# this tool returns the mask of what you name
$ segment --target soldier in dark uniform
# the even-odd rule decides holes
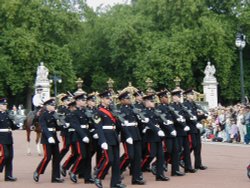
[[[101,97],[101,104],[98,109],[96,114],[94,116],[95,127],[99,138],[98,142],[101,147],[103,151],[103,155],[104,159],[100,163],[96,171],[96,175],[95,184],[98,188],[103,188],[101,180],[104,179],[111,165],[112,167],[112,173],[110,185],[111,188],[123,188],[126,186],[121,183],[120,171],[119,166],[119,142],[118,135],[121,130],[121,126],[117,120],[112,113],[110,107],[111,101],[112,103],[111,95],[110,91],[106,91],[98,95]],[[125,134],[129,135],[127,132]]]
[[[170,106],[184,119],[184,122],[178,121],[176,123],[177,138],[178,142],[178,146],[179,160],[183,150],[185,168],[185,172],[188,173],[195,173],[196,171],[196,170],[192,168],[190,154],[189,143],[187,135],[187,133],[190,129],[190,127],[186,124],[186,120],[190,118],[191,118],[187,113],[181,103],[181,91],[179,90],[175,91],[172,91],[171,93],[173,100],[173,101]]]
[[[124,120],[125,120],[122,125],[127,127],[129,132],[132,137],[133,141],[132,143],[127,143],[129,142],[125,139],[123,133],[121,136],[121,142],[123,143],[124,149],[124,154],[121,156],[120,161],[120,169],[122,173],[130,163],[131,166],[132,184],[143,185],[146,183],[143,179],[139,161],[141,161],[141,138],[140,131],[138,126],[137,117],[134,113],[132,109],[131,102],[131,100],[129,92],[125,92],[121,94],[120,94],[118,98],[120,100],[121,104],[120,111],[124,116]]]
[[[14,177],[13,176],[12,172],[13,164],[13,159],[14,155],[13,148],[13,143],[12,132],[10,131],[14,130],[19,129],[19,127],[13,123],[9,116],[7,112],[7,99],[5,98],[1,98],[0,101],[0,172],[3,172],[3,168],[5,168],[5,181],[15,181],[18,179]]]
[[[165,115],[166,121],[161,124],[162,129],[166,135],[165,140],[166,151],[165,152],[165,158],[166,166],[170,160],[172,165],[171,175],[174,176],[181,176],[185,175],[184,173],[180,172],[179,167],[178,149],[178,145],[177,138],[176,139],[177,134],[176,129],[174,123],[178,117],[174,114],[174,112],[170,110],[168,103],[168,94],[169,94],[168,90],[163,90],[165,91],[162,91],[157,94],[159,98],[160,102],[156,109],[160,111],[161,113]]]
[[[133,109],[139,110],[141,111],[146,108],[145,107],[143,103],[143,98],[144,94],[141,90],[137,90],[139,91],[134,92],[133,97],[134,95],[135,100],[134,104],[132,104]],[[144,158],[147,153],[147,145],[145,141],[144,140],[144,134],[142,132],[144,128],[144,124],[140,121],[138,121],[138,125],[140,132],[142,140],[141,145],[142,143],[142,159]],[[150,165],[146,166],[143,166],[145,167],[141,170],[144,172],[148,172],[152,171],[150,169]]]
[[[44,157],[38,166],[36,170],[33,175],[33,177],[34,181],[38,182],[40,174],[44,174],[46,168],[51,159],[52,155],[53,156],[52,161],[52,180],[51,178],[52,183],[62,183],[64,180],[60,178],[60,165],[59,144],[59,140],[58,140],[56,131],[60,129],[61,128],[57,125],[57,121],[54,115],[55,115],[55,106],[56,104],[54,99],[50,99],[44,102],[44,104],[45,110],[39,118],[39,125],[40,123],[42,129],[42,133],[41,144],[43,144],[44,153]]]
[[[98,135],[95,129],[94,123],[92,118],[96,112],[97,110],[96,104],[97,100],[95,94],[89,94],[87,98],[87,113],[89,117],[90,123],[89,121],[90,127],[90,131],[92,139],[93,138],[91,143],[91,159],[96,153],[96,158],[95,163],[96,161],[96,168],[98,163],[102,155],[102,150],[98,144]]]
[[[79,174],[83,176],[86,184],[90,183],[94,183],[94,179],[92,179],[91,174],[91,162],[90,141],[89,120],[85,113],[86,108],[87,104],[86,99],[87,101],[87,95],[85,94],[81,94],[74,97],[76,101],[76,109],[73,116],[74,120],[70,122],[70,126],[74,128],[76,130],[74,133],[73,140],[76,144],[77,150],[77,158],[71,170],[70,175],[70,179],[75,183],[77,183],[77,179],[76,174]]]
[[[62,144],[63,146],[60,151],[60,162],[69,150],[70,146],[70,140],[69,140],[70,138],[68,133],[68,129],[64,126],[62,124],[61,134],[60,134],[62,138],[62,142],[63,142]],[[59,106],[57,111],[60,116],[63,116],[60,118],[65,118],[68,113],[70,113],[70,110],[68,108],[68,104],[70,103],[70,99],[68,95],[66,95],[62,97],[61,100],[63,104]]]
[[[188,135],[190,143],[191,148],[189,149],[192,151],[194,151],[195,169],[205,170],[207,167],[203,165],[202,166],[201,153],[201,141],[200,128],[202,128],[202,124],[198,122],[201,121],[203,119],[207,118],[206,114],[201,110],[199,109],[197,105],[194,101],[194,93],[192,89],[189,89],[182,93],[185,95],[186,95],[186,99],[184,103],[183,104],[190,112],[193,116],[193,120],[187,122],[191,129],[188,133]]]
[[[74,124],[75,118],[74,113],[73,113],[76,109],[76,104],[75,100],[72,99],[70,103],[67,104],[69,111],[70,112],[66,114],[65,119],[65,123],[64,127],[67,131],[66,136],[67,134],[67,139],[69,143],[71,151],[71,153],[65,161],[61,167],[61,172],[62,176],[66,177],[67,170],[69,170],[72,165],[73,165],[77,158],[77,149],[75,141],[73,140],[74,136],[75,129],[71,127],[71,124]]]
[[[162,141],[165,136],[164,132],[162,131],[160,127],[160,123],[159,119],[154,112],[155,108],[155,104],[154,102],[155,96],[152,94],[143,97],[144,101],[145,109],[143,112],[145,113],[145,118],[141,120],[145,125],[143,132],[145,134],[145,138],[144,141],[146,142],[148,151],[143,160],[141,166],[142,169],[149,165],[156,156],[157,163],[156,161],[156,181],[167,181],[170,179],[164,175],[164,170],[163,166],[164,162],[163,150]]]

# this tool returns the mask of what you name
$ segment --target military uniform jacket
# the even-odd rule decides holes
[[[75,131],[73,137],[73,142],[77,141],[81,141],[84,137],[86,137],[90,138],[89,124],[89,120],[87,116],[85,115],[85,111],[84,109],[76,108],[78,109],[74,111],[71,117],[70,124],[71,127],[75,129]]]
[[[54,138],[56,143],[59,143],[59,141],[57,137],[56,131],[60,129],[61,128],[57,125],[57,121],[53,114],[56,112],[50,112],[46,110],[41,114],[41,116],[39,118],[39,123],[41,127],[42,131],[41,145],[42,144],[51,144],[48,142],[48,138],[52,137]]]
[[[119,141],[118,136],[119,133],[122,129],[121,125],[115,117],[114,117],[109,108],[107,108],[101,105],[96,112],[96,113],[93,118],[95,125],[96,131],[99,137],[98,143],[101,145],[101,144],[105,142],[109,145],[119,145]],[[128,129],[123,129],[124,133],[127,138],[129,134],[127,130]]]
[[[144,108],[145,110],[145,106],[141,103],[136,102],[131,106],[134,108],[135,108],[139,109],[143,111]],[[144,128],[145,125],[140,121],[138,121],[138,125],[141,135],[142,138],[144,135],[142,132],[145,127]]]
[[[166,137],[175,137],[170,134],[173,130],[176,130],[174,123],[177,120],[174,117],[173,112],[169,109],[167,104],[159,104],[156,108],[162,112],[165,116],[166,119],[170,121],[167,125],[162,122],[161,123],[161,127],[164,132]],[[173,123],[170,123],[171,122]]]
[[[93,118],[95,113],[96,115],[96,111],[98,110],[96,107],[92,108],[87,107],[88,114],[92,117],[89,117],[89,130],[91,135],[94,135],[96,132],[94,123]]]
[[[143,112],[144,112],[145,117],[149,118],[149,122],[148,123],[144,123],[145,125],[146,133],[145,131],[144,141],[147,142],[161,142],[161,138],[162,137],[158,136],[158,131],[161,130],[160,127],[160,122],[159,118],[155,115],[154,110],[153,108],[145,108]]]
[[[197,109],[196,104],[189,101],[185,101],[183,104],[190,113],[197,118],[198,118]],[[198,130],[196,126],[197,122],[197,120],[190,120],[190,118],[187,118],[187,123],[190,128],[190,129],[189,133],[193,134],[197,134],[198,132]]]
[[[16,126],[9,117],[8,113],[6,112],[0,112],[0,144],[13,144],[13,141],[12,134],[11,130],[15,130],[20,128]]]
[[[140,131],[138,125],[138,121],[137,117],[132,110],[132,106],[130,105],[122,105],[120,108],[121,113],[125,115],[124,118],[125,120],[129,122],[130,125],[126,127],[134,141],[142,140],[141,139]],[[121,137],[121,141],[123,142],[125,141],[125,137],[122,133]],[[134,124],[136,125],[133,125]]]
[[[66,119],[66,115],[71,112],[69,110],[66,106],[59,106],[58,109],[58,113],[63,116],[65,116]],[[67,128],[62,127],[61,132],[61,134],[59,135],[63,136],[67,136],[68,130]]]
[[[177,121],[175,121],[175,125],[177,133],[177,136],[187,136],[187,132],[184,131],[184,127],[186,126],[186,123],[181,123]],[[185,112],[184,113],[183,105],[182,107],[181,103],[176,103],[174,102],[169,105],[173,108],[174,108],[174,110],[178,112],[178,114],[182,116],[186,119],[187,116]]]

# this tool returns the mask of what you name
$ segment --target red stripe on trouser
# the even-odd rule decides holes
[[[162,142],[163,146],[163,152],[167,152],[167,145],[165,140]]]
[[[148,148],[148,153],[143,161],[141,165],[142,168],[148,160],[150,156],[150,150],[151,152],[150,143],[148,143],[147,150]]]
[[[39,176],[41,174],[44,168],[48,157],[47,156],[47,151],[46,144],[43,144],[44,153],[44,157],[42,163],[42,164],[39,171],[38,172]]]
[[[73,156],[74,158],[75,153],[74,152],[73,146],[71,145],[70,144],[71,152],[71,153],[67,160],[64,162],[63,167],[66,167],[71,159]]]
[[[1,158],[0,159],[0,164],[1,166],[4,160],[4,149],[2,144],[0,144],[0,151],[2,154]]]
[[[188,136],[189,146],[189,148],[192,149],[192,137],[190,133]]]
[[[80,142],[77,142],[77,151],[79,155],[79,157],[78,157],[75,165],[72,171],[73,174],[74,172],[74,175],[83,157],[82,156],[81,150],[80,147]]]
[[[97,163],[97,168],[99,168],[104,159],[105,155],[104,157],[104,153],[102,153],[102,155],[100,159],[99,160],[98,165]]]
[[[102,176],[106,167],[109,163],[109,157],[107,151],[108,150],[104,150],[104,154],[106,158],[106,160],[103,166],[98,175],[97,175],[100,180]]]
[[[122,167],[129,158],[128,151],[128,149],[126,143],[123,143],[124,149],[124,154],[125,156],[123,160],[120,165],[120,170]]]
[[[61,150],[60,149],[60,154],[66,147],[66,137],[64,136],[62,136],[63,146]]]

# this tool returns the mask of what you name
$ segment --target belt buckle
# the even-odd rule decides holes
[[[112,129],[115,130],[115,126],[112,126]]]

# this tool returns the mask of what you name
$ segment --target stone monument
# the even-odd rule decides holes
[[[44,64],[42,61],[39,66],[37,68],[35,84],[35,94],[32,100],[33,104],[33,105],[37,107],[42,105],[44,101],[48,100],[50,97],[50,82],[48,78],[49,72],[48,68],[44,66]]]
[[[218,89],[217,87],[218,83],[216,77],[214,75],[216,71],[216,70],[214,66],[215,65],[211,65],[211,61],[210,63],[208,60],[207,65],[204,71],[205,77],[204,77],[202,85],[203,85],[203,92],[205,96],[205,101],[208,102],[208,108],[212,108],[217,107],[218,103]]]

